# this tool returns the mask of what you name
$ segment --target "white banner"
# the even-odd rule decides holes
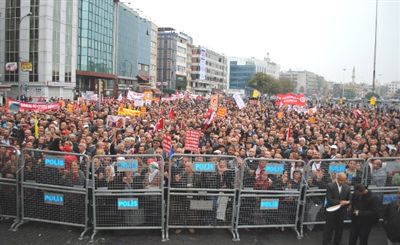
[[[127,98],[127,99],[132,101],[133,100],[142,100],[144,96],[144,94],[142,93],[137,93],[132,91],[128,91]]]
[[[140,107],[144,106],[144,101],[142,100],[134,100],[134,104],[136,107]]]
[[[243,100],[239,94],[234,94],[233,97],[234,98],[239,109],[241,109],[245,107],[245,104]]]

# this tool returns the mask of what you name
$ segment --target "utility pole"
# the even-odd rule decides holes
[[[377,36],[378,18],[378,0],[376,0],[376,7],[375,24],[375,35],[374,52],[373,70],[372,92],[375,94],[375,88],[376,70],[376,56],[377,40]]]

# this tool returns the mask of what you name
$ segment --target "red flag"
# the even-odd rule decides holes
[[[166,134],[166,135],[163,136],[162,146],[163,150],[164,151],[169,153],[171,149],[171,140],[172,142],[171,136]]]
[[[287,142],[289,138],[292,137],[292,129],[291,128],[292,126],[290,121],[286,135],[286,140]]]
[[[174,110],[172,108],[169,112],[168,117],[170,120],[174,120],[175,118]]]
[[[206,121],[205,119],[204,124],[206,129],[211,123],[212,123],[214,119],[216,114],[215,111],[210,108],[209,108],[205,116]]]
[[[158,131],[164,129],[164,118],[160,118],[155,127],[155,130]]]

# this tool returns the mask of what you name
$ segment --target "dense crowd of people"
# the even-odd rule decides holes
[[[118,115],[119,107],[138,109],[130,101],[104,100],[99,111],[96,107],[96,103],[82,102],[71,111],[68,102],[59,111],[42,113],[23,112],[11,114],[3,110],[1,118],[1,143],[22,149],[29,148],[85,154],[89,156],[100,155],[159,153],[166,158],[173,153],[190,153],[228,155],[235,156],[241,161],[248,157],[260,157],[278,159],[303,160],[306,164],[313,159],[324,159],[390,157],[400,156],[400,112],[396,110],[359,109],[329,104],[320,105],[315,113],[310,114],[276,106],[269,102],[249,105],[240,111],[233,100],[225,97],[219,105],[226,107],[228,112],[224,117],[216,117],[209,125],[204,123],[209,103],[205,100],[178,100],[170,102],[154,103],[146,107],[146,112],[139,116],[126,117],[125,128],[107,125],[107,115]],[[185,134],[186,130],[201,130],[198,152],[185,150]],[[1,167],[1,175],[12,177],[16,171],[14,155],[7,151],[2,157],[7,159]],[[371,166],[371,170],[382,177],[377,185],[384,185],[386,181],[390,182],[392,178],[384,178],[387,173],[382,170],[382,162],[378,161]],[[346,170],[351,177],[360,178],[360,167],[358,162],[349,162]],[[164,134],[169,134],[172,139],[170,152],[163,151],[162,144]],[[71,165],[78,169],[84,170],[80,161],[71,157],[68,162],[68,171],[72,171]],[[316,180],[324,178],[323,169],[316,163],[312,168]],[[269,183],[258,179],[255,184],[257,188],[266,188]],[[165,118],[164,128],[156,130],[156,125],[160,118]],[[34,168],[31,156],[26,156],[27,164],[26,168]],[[34,121],[38,119],[38,134],[35,138]],[[248,166],[252,174],[258,166]],[[106,170],[106,166],[101,162],[101,169]],[[82,176],[78,171],[75,175]],[[277,113],[283,113],[279,118]],[[261,176],[266,173],[256,173]],[[294,177],[291,172],[289,178]]]
[[[336,175],[328,174],[327,159],[356,159],[360,160],[346,160],[346,174],[348,183],[352,185],[360,183],[364,169],[364,160],[376,157],[400,157],[400,108],[380,108],[372,107],[364,108],[327,102],[315,104],[309,103],[313,110],[298,110],[292,107],[279,106],[270,101],[253,101],[240,111],[232,98],[220,96],[219,105],[227,109],[227,114],[223,116],[214,115],[210,117],[208,109],[211,104],[206,99],[195,100],[188,98],[157,102],[138,107],[131,101],[125,100],[103,99],[99,109],[97,103],[82,100],[78,102],[63,101],[59,110],[42,113],[27,112],[9,113],[6,107],[2,108],[0,126],[1,143],[0,152],[0,178],[15,178],[17,171],[17,157],[11,148],[2,147],[6,145],[13,146],[19,149],[32,149],[64,152],[65,167],[47,170],[43,167],[43,154],[39,152],[24,152],[25,178],[39,183],[54,184],[66,186],[83,186],[90,171],[96,181],[96,188],[121,189],[139,189],[157,187],[163,184],[173,187],[184,187],[222,189],[230,189],[238,186],[238,170],[243,171],[243,187],[259,190],[272,190],[299,189],[304,175],[309,186],[324,189],[328,184],[336,179]],[[396,165],[390,166],[380,160],[373,160],[368,168],[369,184],[377,186],[400,186],[400,170]],[[160,159],[152,157],[138,157],[138,171],[118,171],[115,162],[130,154],[158,154],[164,156],[166,166],[162,166]],[[292,161],[286,165],[282,173],[277,175],[266,172],[266,161],[254,161],[249,158],[265,158],[283,162],[287,159]],[[107,116],[118,116],[121,107],[141,111],[140,115],[126,116],[124,125],[108,123]],[[193,165],[196,161],[213,161],[217,163],[215,173],[194,174]],[[198,150],[185,150],[186,134],[187,130],[200,130]],[[189,157],[185,156],[170,162],[168,159],[172,154],[206,154],[207,157]],[[163,148],[164,135],[169,135],[171,139],[169,152]],[[233,162],[228,156],[235,157],[238,162]],[[312,162],[308,171],[304,166]],[[164,118],[162,128],[158,123]]]

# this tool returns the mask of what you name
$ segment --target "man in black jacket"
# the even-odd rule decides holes
[[[400,192],[400,188],[398,189],[397,198],[397,202],[394,202],[388,205],[385,211],[384,218],[384,226],[387,234],[388,240],[388,245],[400,245]]]
[[[376,197],[364,186],[360,184],[356,184],[354,188],[354,194],[351,200],[351,217],[352,221],[351,225],[349,241],[349,245],[356,245],[358,238],[360,241],[360,245],[368,245],[368,239],[372,226],[378,222],[378,201]]]
[[[326,197],[327,203],[326,208],[340,204],[341,206],[337,211],[331,212],[326,212],[326,223],[324,228],[323,237],[323,245],[327,245],[331,242],[333,231],[335,231],[334,244],[337,245],[342,245],[341,239],[342,241],[343,227],[344,219],[346,215],[347,207],[350,203],[350,186],[346,184],[347,182],[347,178],[345,173],[339,173],[335,182],[327,184],[327,190]]]

